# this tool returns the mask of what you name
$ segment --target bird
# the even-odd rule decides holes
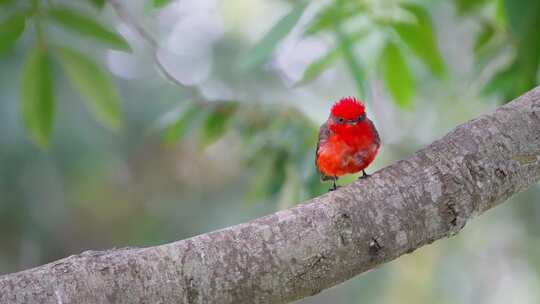
[[[379,134],[372,121],[366,116],[365,106],[361,101],[354,97],[344,97],[335,102],[331,109],[329,117],[321,126],[319,130],[318,140],[316,150],[316,167],[321,177],[322,181],[332,180],[333,182],[329,191],[333,191],[338,188],[336,182],[340,176],[362,172],[360,179],[369,177],[365,170],[374,160],[379,150],[381,144]]]

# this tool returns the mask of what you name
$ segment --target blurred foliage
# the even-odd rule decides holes
[[[294,27],[299,20],[307,6],[307,3],[299,1],[291,11],[280,19],[259,42],[250,49],[248,53],[244,56],[239,64],[241,70],[250,70],[263,64],[271,57],[280,41],[285,38]]]
[[[357,58],[355,47],[362,43],[364,39],[370,35],[381,35],[385,39],[378,65],[382,68],[380,72],[388,90],[398,106],[405,108],[409,106],[414,97],[415,86],[412,72],[407,62],[406,54],[412,53],[428,67],[432,73],[440,77],[444,76],[445,72],[443,60],[436,42],[435,30],[425,7],[408,2],[400,1],[390,2],[384,13],[377,9],[378,3],[374,1],[347,1],[335,0],[322,9],[306,28],[305,35],[314,35],[328,32],[336,35],[336,43],[342,51],[338,54],[333,51],[322,57],[324,62],[329,62],[329,58],[342,57],[346,64],[357,86],[360,95],[364,94],[366,68],[361,65]],[[314,79],[316,74],[324,71],[320,60],[313,63],[306,71],[305,79]]]
[[[257,1],[218,1],[225,25],[215,33],[199,22],[212,23],[217,16],[192,12],[177,13],[189,0],[115,0],[129,10],[123,15],[107,0],[0,0],[0,273],[20,270],[85,250],[131,245],[142,246],[167,242],[241,222],[289,206],[326,192],[329,185],[320,182],[314,163],[318,122],[324,119],[332,100],[355,90],[364,98],[382,136],[383,148],[373,168],[403,158],[456,125],[491,108],[494,102],[482,103],[478,91],[483,90],[487,101],[508,101],[538,83],[539,1],[482,0],[412,1],[397,0]],[[448,242],[440,242],[313,298],[305,299],[304,303],[405,303],[534,303],[540,276],[540,220],[538,187],[515,199],[524,202],[502,207],[471,223],[463,234]],[[169,33],[183,21],[201,32],[174,41],[202,53],[190,44],[218,36],[205,63],[213,60],[208,82],[186,86],[174,78],[174,65],[161,68],[156,49],[169,46]],[[290,79],[282,65],[299,62],[283,60],[286,48],[299,49],[306,40],[325,46],[304,56],[301,70]],[[132,79],[115,70],[125,59],[139,62]],[[194,8],[214,1],[191,0]],[[345,185],[357,177],[351,174],[339,180]],[[208,91],[208,83],[230,89]],[[531,298],[514,300],[511,296],[525,294]],[[197,64],[191,60],[182,67]]]
[[[385,10],[386,14],[377,9],[380,4],[375,1],[345,1],[334,0],[319,12],[305,30],[305,35],[312,35],[326,32],[335,33],[337,44],[344,50],[350,49],[351,39],[356,46],[366,37],[365,28],[371,29],[369,35],[380,34],[387,41],[382,48],[379,66],[383,67],[381,72],[387,88],[398,106],[407,107],[414,97],[415,83],[407,61],[411,61],[409,54],[414,54],[435,76],[444,77],[446,69],[437,44],[436,32],[426,7],[420,4],[406,1],[393,1]],[[511,59],[499,70],[485,86],[485,92],[501,94],[507,102],[538,84],[538,68],[540,60],[540,36],[537,31],[540,26],[540,2],[535,0],[504,1],[500,0],[454,0],[458,13],[464,17],[473,15],[479,17],[481,29],[476,36],[475,51],[480,71],[501,57],[510,55]],[[350,52],[338,53],[332,49],[329,53],[313,63],[305,72],[304,81],[312,80],[336,59],[342,57],[348,65],[361,93],[364,81],[359,70],[363,68],[351,60]],[[336,32],[335,23],[349,25],[349,33]],[[386,68],[389,59],[395,63],[392,67]],[[344,39],[350,36],[357,38]]]
[[[78,34],[101,42],[105,45],[111,48],[126,51],[130,50],[128,43],[119,35],[109,30],[93,19],[88,17],[84,14],[76,10],[64,7],[54,7],[47,11],[47,16],[53,21],[57,23],[61,26]]]
[[[23,32],[25,27],[26,17],[24,12],[17,12],[4,20],[0,24],[0,51],[2,51],[8,47],[16,41]]]
[[[505,64],[496,72],[485,86],[484,91],[488,94],[501,94],[506,101],[511,100],[538,84],[538,70],[540,62],[540,35],[537,31],[540,27],[540,2],[535,0],[495,0],[491,1],[483,0],[474,0],[470,1],[456,0],[456,5],[460,14],[467,17],[474,16],[481,28],[477,35],[475,46],[475,54],[480,70],[486,68],[490,62],[495,62],[501,58],[505,59]]]
[[[99,66],[93,63],[89,58],[75,50],[68,48],[59,48],[56,50],[61,64],[72,83],[73,87],[77,89],[87,102],[89,108],[96,118],[106,126],[112,129],[118,129],[121,124],[121,120],[120,97],[115,87],[113,86],[108,74]]]
[[[86,53],[58,42],[50,28],[56,26],[79,37],[99,42],[98,46],[128,52],[132,49],[125,39],[100,20],[99,13],[106,4],[106,0],[88,0],[86,6],[41,0],[11,1],[3,0],[0,5],[9,13],[0,20],[0,50],[10,48],[26,31],[35,41],[22,68],[21,93],[22,117],[30,136],[37,145],[47,146],[51,136],[55,119],[55,82],[51,70],[58,61],[72,85],[80,94],[95,118],[109,129],[118,130],[122,124],[122,109],[119,93],[107,72]],[[373,73],[382,79],[387,90],[397,106],[404,109],[411,108],[417,92],[418,72],[410,67],[418,61],[425,67],[425,71],[441,79],[445,78],[447,70],[437,42],[437,36],[428,5],[422,2],[398,1],[353,1],[333,0],[324,5],[302,28],[303,36],[329,35],[335,39],[335,46],[308,66],[298,86],[307,85],[339,60],[343,60],[361,96],[365,95],[366,82]],[[249,162],[261,170],[272,168],[276,174],[254,180],[253,196],[274,197],[278,192],[291,197],[282,200],[295,201],[322,193],[311,162],[313,158],[311,148],[315,144],[316,126],[292,108],[284,112],[277,109],[260,109],[256,106],[239,101],[228,101],[212,105],[198,97],[181,108],[167,115],[163,136],[166,142],[177,142],[193,131],[199,136],[201,150],[213,143],[229,131],[238,133],[250,155],[265,155],[264,160]],[[480,70],[487,67],[499,57],[509,53],[511,57],[491,78],[484,88],[485,92],[502,94],[507,101],[536,85],[540,56],[540,37],[537,30],[540,26],[540,2],[532,0],[507,1],[499,0],[454,0],[459,15],[464,17],[482,15],[481,21],[474,48]],[[247,75],[271,60],[278,46],[300,22],[308,7],[309,1],[296,1],[265,35],[240,57],[235,67]],[[376,65],[368,65],[358,54],[357,47],[373,34],[383,37]],[[171,0],[151,0],[151,5],[158,10],[170,4]],[[260,121],[250,126],[250,116],[244,113],[260,111]],[[285,188],[286,184],[296,184],[300,190],[297,194]],[[290,119],[291,112],[302,119]],[[257,143],[258,138],[263,138],[265,143]],[[276,138],[275,142],[267,138]]]
[[[107,2],[103,0],[87,0],[87,6],[41,0],[11,1],[3,0],[0,5],[9,13],[0,20],[0,50],[8,49],[26,32],[35,41],[22,68],[21,90],[22,116],[30,137],[37,145],[47,146],[51,136],[55,119],[55,81],[51,70],[57,61],[96,119],[109,129],[118,130],[122,124],[122,108],[119,94],[114,83],[105,70],[84,52],[58,42],[50,28],[56,26],[78,37],[98,42],[98,46],[130,53],[131,48],[126,40],[102,21],[99,14]],[[443,80],[447,70],[437,42],[437,36],[428,5],[423,2],[399,1],[353,1],[333,0],[322,6],[302,28],[302,36],[328,35],[335,38],[335,46],[308,66],[298,86],[307,85],[339,60],[343,60],[361,96],[365,95],[366,84],[373,74],[382,79],[387,90],[397,106],[404,109],[410,109],[416,96],[419,74],[412,66],[418,62],[422,64],[427,72]],[[236,132],[251,155],[265,155],[264,160],[249,162],[261,170],[274,169],[275,175],[254,180],[253,195],[272,197],[278,193],[287,193],[289,202],[321,193],[312,164],[311,148],[315,144],[316,126],[294,108],[283,111],[279,109],[262,109],[242,101],[227,101],[211,104],[198,96],[183,107],[167,115],[163,135],[166,142],[178,142],[193,131],[199,138],[202,150],[229,132]],[[464,17],[481,15],[478,33],[474,48],[480,71],[505,54],[510,57],[485,86],[485,92],[502,94],[507,101],[536,85],[540,58],[540,37],[537,30],[540,26],[540,2],[532,0],[505,1],[501,0],[454,0],[458,15]],[[309,1],[295,1],[290,8],[261,39],[242,55],[235,66],[247,76],[271,60],[278,46],[301,21],[309,5]],[[376,65],[368,65],[358,54],[357,47],[373,34],[383,38]],[[151,5],[158,10],[170,4],[171,0],[151,0]],[[244,113],[261,111],[259,121],[250,126],[250,116]],[[297,194],[286,188],[286,184],[297,184],[300,190]],[[256,142],[260,138],[265,139],[263,144]]]
[[[243,104],[233,101],[222,101],[215,103],[187,103],[180,108],[162,118],[160,124],[163,131],[165,141],[171,144],[175,144],[180,140],[186,140],[186,136],[192,136],[199,142],[198,146],[203,149],[213,143],[227,132],[233,133],[240,138],[247,164],[255,168],[255,175],[249,187],[248,200],[253,201],[261,198],[278,199],[280,206],[286,207],[322,193],[327,189],[325,185],[321,183],[317,172],[314,167],[315,157],[312,147],[316,145],[317,126],[302,113],[294,108],[282,108],[269,105],[249,104]],[[268,174],[260,174],[260,172],[271,172]]]
[[[165,6],[171,2],[173,1],[171,0],[153,0],[152,3],[155,8],[165,7],[163,6]]]
[[[10,48],[24,32],[30,32],[34,37],[35,43],[28,53],[26,62],[23,66],[23,76],[21,82],[21,98],[24,121],[29,133],[36,144],[47,147],[53,127],[55,107],[54,80],[51,72],[52,60],[59,61],[76,89],[84,96],[90,108],[98,120],[111,129],[117,129],[120,124],[121,115],[119,94],[107,73],[87,55],[58,44],[54,38],[49,36],[49,28],[54,23],[78,36],[87,37],[98,41],[107,47],[120,50],[129,51],[129,45],[122,36],[108,29],[97,20],[97,12],[89,14],[87,10],[76,9],[62,4],[56,5],[49,1],[30,0],[26,1],[3,1],[0,5],[11,14],[0,22],[0,50]],[[88,4],[99,10],[103,8],[105,1],[88,0]]]
[[[398,104],[403,107],[410,106],[414,93],[414,81],[410,73],[405,60],[403,56],[400,52],[398,46],[390,42],[384,48],[381,55],[381,65],[383,78],[390,93]],[[396,71],[401,71],[401,73],[396,73]]]
[[[29,132],[33,137],[37,143],[46,146],[52,130],[53,116],[54,112],[53,87],[51,72],[50,59],[48,54],[45,50],[38,47],[30,53],[23,67],[21,88],[22,106],[23,117]]]

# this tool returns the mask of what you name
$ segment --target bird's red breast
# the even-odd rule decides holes
[[[338,177],[347,174],[360,172],[372,163],[380,147],[380,141],[379,136],[372,122],[366,116],[363,104],[354,98],[349,97],[340,100],[333,106],[329,119],[320,127],[319,138],[316,154],[316,165],[318,169],[323,175],[323,177]]]

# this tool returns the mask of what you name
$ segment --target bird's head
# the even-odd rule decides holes
[[[344,97],[335,103],[332,108],[330,115],[327,122],[328,127],[333,131],[338,133],[342,132],[346,132],[349,130],[354,130],[358,126],[366,122],[366,116],[365,107],[363,103],[354,97]]]

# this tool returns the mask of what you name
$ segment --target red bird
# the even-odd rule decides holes
[[[320,127],[319,136],[316,153],[316,166],[321,175],[321,180],[334,180],[330,192],[337,189],[336,182],[339,177],[346,174],[356,173],[362,171],[363,175],[360,178],[369,176],[364,169],[369,166],[374,159],[380,147],[380,139],[377,131],[372,121],[366,117],[365,108],[364,104],[360,101],[353,97],[346,97],[341,99],[333,105],[330,115],[326,122]]]

